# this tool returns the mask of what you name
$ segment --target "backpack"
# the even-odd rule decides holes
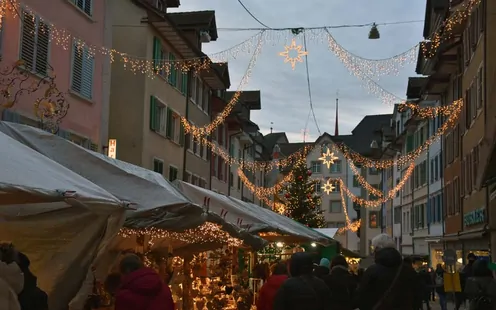
[[[441,287],[445,286],[444,285],[444,279],[442,275],[440,274],[436,274],[435,281],[436,286]]]

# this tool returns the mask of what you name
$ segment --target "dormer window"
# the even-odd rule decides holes
[[[155,5],[158,10],[165,12],[167,7],[166,6],[164,0],[155,0]]]

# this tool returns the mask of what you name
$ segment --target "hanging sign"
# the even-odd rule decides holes
[[[485,223],[485,208],[479,208],[481,209],[474,210],[464,214],[464,219],[463,217],[464,222],[464,226],[470,226]]]
[[[109,139],[108,146],[108,157],[115,159],[116,159],[116,152],[117,144],[116,139]]]

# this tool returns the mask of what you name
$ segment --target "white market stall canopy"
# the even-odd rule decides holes
[[[313,228],[313,230],[330,238],[334,238],[338,230],[338,228]]]
[[[231,223],[251,233],[268,232],[275,232],[282,235],[288,235],[306,240],[310,240],[325,243],[329,243],[331,239],[284,216],[278,214],[272,211],[250,203],[244,202],[238,199],[226,196],[182,181],[176,180],[174,183],[182,193],[194,202],[202,205],[211,213],[219,215],[229,223]]]
[[[126,226],[131,226],[139,228],[152,226],[167,229],[183,229],[199,226],[202,222],[201,214],[203,210],[198,206],[193,204],[183,195],[167,180],[161,175],[150,170],[115,159],[110,158],[102,154],[88,150],[60,137],[39,129],[24,125],[6,122],[0,122],[0,131],[36,151],[48,157],[67,168],[105,189],[120,199],[131,203],[136,210],[128,212]]]
[[[49,295],[50,309],[60,309],[70,301],[84,279],[91,275],[90,266],[108,249],[110,239],[118,232],[124,221],[124,204],[110,193],[66,168],[0,132],[0,227],[0,240],[10,241],[20,251],[27,255],[31,263],[30,267],[38,277],[38,285]]]

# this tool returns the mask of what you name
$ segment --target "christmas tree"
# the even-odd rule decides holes
[[[322,200],[320,196],[316,194],[315,187],[318,181],[311,179],[312,172],[307,167],[306,162],[302,161],[295,164],[292,169],[293,179],[285,188],[285,215],[309,227],[316,228],[325,227],[325,220],[322,212],[320,208]]]

